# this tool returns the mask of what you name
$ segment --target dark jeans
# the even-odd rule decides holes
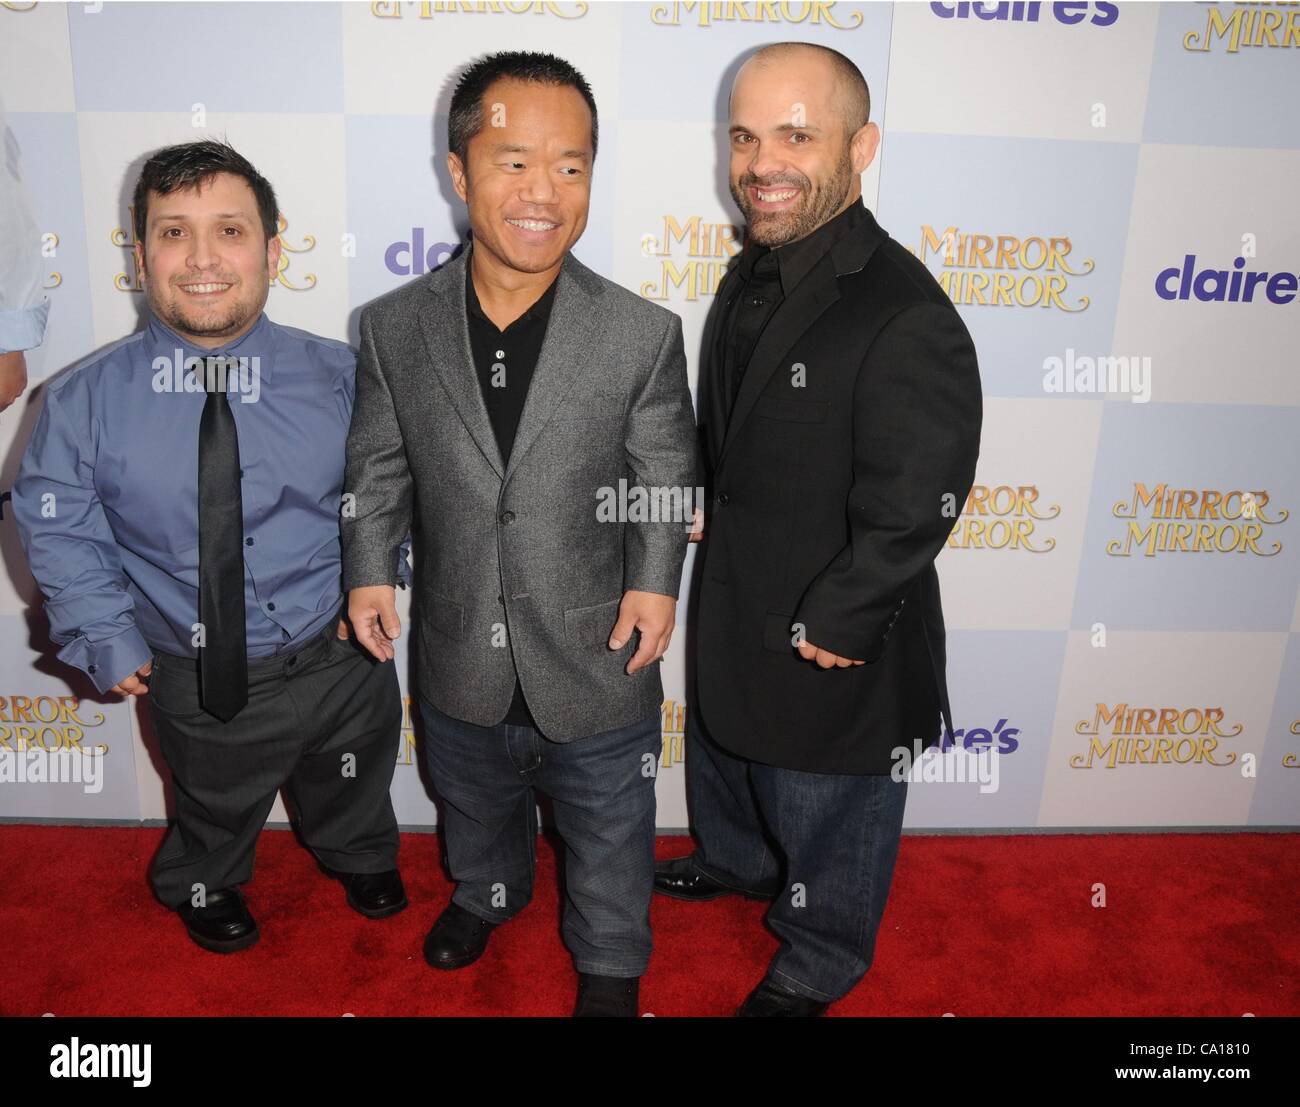
[[[533,727],[504,724],[484,727],[450,718],[421,696],[427,763],[435,788],[443,802],[441,831],[451,874],[457,885],[452,902],[496,924],[507,920],[529,903],[533,890],[537,826],[534,788],[551,797],[556,827],[565,844],[563,935],[578,972],[621,977],[642,976],[651,952],[649,906],[652,893],[655,838],[655,765],[663,747],[659,713],[632,725],[565,743],[550,742]]]
[[[151,867],[151,881],[161,901],[174,908],[192,899],[195,883],[212,890],[244,883],[252,877],[256,841],[282,785],[298,813],[302,838],[324,865],[341,872],[383,872],[397,867],[398,829],[389,793],[399,744],[403,707],[394,662],[378,663],[350,640],[338,641],[335,621],[294,653],[249,663],[249,698],[246,706],[227,723],[202,709],[196,661],[155,652],[148,697],[154,728],[174,780],[176,817]]]
[[[688,722],[686,781],[691,818],[699,846],[693,858],[700,871],[733,889],[777,895],[766,918],[782,943],[767,972],[774,984],[827,1003],[845,996],[868,971],[889,890],[902,827],[907,785],[888,776],[821,774],[775,767],[735,757],[710,740],[699,712],[692,707]]]

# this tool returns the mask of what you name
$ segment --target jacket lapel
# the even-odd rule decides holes
[[[738,264],[732,264],[719,286],[707,316],[700,349],[701,372],[699,376],[702,392],[700,403],[704,420],[710,466],[714,468],[719,458],[728,413],[725,398],[727,389],[724,360],[719,356],[721,349],[719,329],[729,298],[738,293],[742,284]]]
[[[590,359],[599,329],[601,288],[594,275],[568,252],[561,268],[544,340],[527,395],[504,478],[507,482],[560,404],[590,367]]]
[[[482,394],[481,386],[473,363],[469,338],[464,284],[469,253],[467,248],[430,276],[428,285],[431,295],[418,315],[419,323],[432,365],[458,414],[481,453],[500,477],[504,475],[505,468]]]
[[[794,344],[840,296],[838,278],[861,270],[877,247],[887,236],[867,210],[864,218],[852,231],[833,246],[780,304],[761,334],[747,367],[735,405],[726,424],[726,434],[718,460],[719,467],[741,428],[750,416],[760,394]]]
[[[465,279],[471,249],[465,250],[429,277],[429,301],[419,314],[420,326],[432,364],[458,414],[482,454],[502,480],[506,482],[566,395],[590,366],[589,359],[599,327],[600,281],[570,253],[566,254],[559,276],[546,334],[517,429],[509,465],[502,459],[473,362],[468,330]]]

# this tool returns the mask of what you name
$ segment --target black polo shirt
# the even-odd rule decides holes
[[[530,308],[502,331],[482,311],[474,287],[471,264],[466,263],[466,292],[467,320],[472,358],[488,413],[503,461],[508,464],[520,420],[548,326],[558,277]],[[537,728],[516,675],[514,697],[503,723]]]

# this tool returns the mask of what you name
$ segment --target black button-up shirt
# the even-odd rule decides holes
[[[487,410],[503,461],[508,464],[517,430],[548,326],[558,280],[554,281],[532,306],[502,331],[483,311],[477,297],[472,277],[472,265],[466,264],[466,306],[471,353]],[[528,708],[517,675],[511,707],[502,722],[513,725],[537,727]]]
[[[723,376],[729,394],[729,409],[733,407],[758,339],[781,303],[834,245],[860,223],[867,213],[860,197],[846,209],[803,238],[775,249],[751,243],[742,250],[738,264],[741,285],[724,306],[720,329],[722,338],[721,357]]]

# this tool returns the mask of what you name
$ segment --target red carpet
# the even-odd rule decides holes
[[[1179,835],[905,836],[871,972],[833,1012],[842,1015],[1007,1016],[1300,1015],[1300,834]],[[155,902],[143,876],[162,829],[6,826],[0,828],[0,923],[7,942],[0,964],[0,1015],[116,1015],[569,1015],[577,981],[560,936],[554,849],[541,844],[536,896],[524,913],[495,933],[488,951],[475,966],[453,973],[431,971],[421,959],[422,937],[449,896],[434,835],[405,834],[400,857],[411,906],[391,920],[367,921],[344,906],[342,887],[322,876],[286,830],[262,833],[255,880],[244,888],[263,935],[254,949],[227,956],[206,954],[191,943],[177,918]],[[761,924],[765,905],[732,897],[697,905],[655,897],[652,916],[656,949],[642,989],[642,1011],[662,1016],[729,1015],[762,974],[777,942]],[[690,839],[665,836],[658,845],[663,857],[690,852]],[[1107,907],[1090,906],[1095,883],[1105,884]]]

